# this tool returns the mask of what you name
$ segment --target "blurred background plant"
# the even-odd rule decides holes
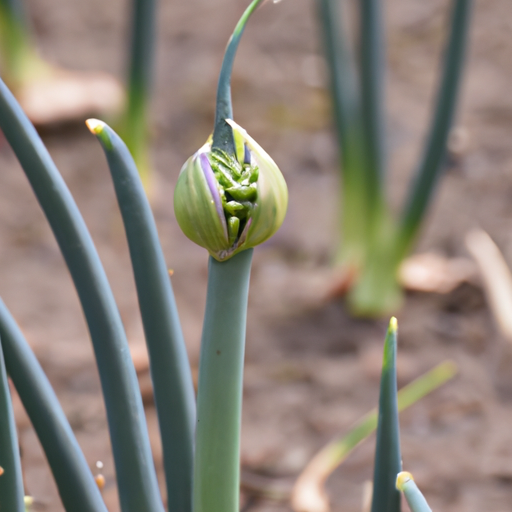
[[[453,0],[451,20],[443,67],[429,133],[402,210],[396,221],[392,215],[386,197],[387,153],[388,140],[384,106],[385,86],[383,3],[377,0],[362,0],[357,3],[358,37],[356,45],[350,39],[349,21],[342,18],[346,10],[338,0],[320,0],[319,7],[321,30],[328,64],[335,122],[340,152],[341,175],[340,212],[341,216],[339,246],[336,256],[336,263],[342,266],[349,282],[348,302],[352,312],[358,315],[377,316],[394,311],[401,305],[402,297],[398,276],[400,264],[412,249],[443,168],[448,139],[453,122],[462,75],[472,0]],[[353,47],[358,50],[355,58]]]
[[[150,188],[149,131],[149,104],[154,68],[156,33],[155,21],[157,6],[156,0],[131,0],[130,10],[129,42],[126,46],[127,66],[125,91],[113,75],[96,71],[77,71],[56,66],[41,56],[32,31],[23,0],[3,0],[0,4],[0,67],[4,81],[19,99],[21,105],[33,123],[37,125],[48,125],[80,120],[93,115],[114,119],[118,118],[119,131],[122,135],[135,160],[145,187],[149,193]]]
[[[126,87],[126,100],[123,114],[118,124],[120,133],[134,159],[146,192],[151,196],[151,163],[149,154],[150,138],[150,128],[149,109],[154,71],[154,65],[156,49],[156,20],[158,4],[156,0],[132,0],[131,7],[131,36]]]
[[[49,125],[69,122],[93,114],[116,115],[122,106],[124,93],[120,84],[112,75],[96,71],[81,71],[66,69],[53,64],[41,56],[33,35],[25,4],[22,0],[3,0],[0,4],[0,67],[3,79],[18,98],[30,119],[37,125]]]

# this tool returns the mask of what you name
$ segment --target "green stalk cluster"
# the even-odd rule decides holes
[[[330,71],[330,87],[333,99],[333,112],[341,155],[341,237],[336,261],[357,278],[347,298],[354,314],[377,316],[396,310],[403,297],[397,278],[400,264],[413,247],[442,171],[449,132],[452,126],[462,74],[472,0],[453,0],[450,30],[437,97],[437,102],[426,143],[402,212],[397,220],[391,215],[385,195],[386,159],[385,122],[383,110],[384,82],[384,37],[381,0],[359,0],[359,53],[356,58],[352,53],[339,8],[340,0],[319,0],[319,11],[326,55]]]

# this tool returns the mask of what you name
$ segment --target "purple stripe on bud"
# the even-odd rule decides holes
[[[207,155],[204,153],[199,154],[201,169],[202,169],[212,197],[216,208],[217,213],[220,219],[226,239],[228,239],[228,234],[226,221],[217,182]]]
[[[248,146],[244,142],[244,163],[247,164],[251,164],[251,154]]]

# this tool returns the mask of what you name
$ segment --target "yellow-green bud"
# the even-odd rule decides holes
[[[260,244],[272,236],[282,224],[287,210],[288,196],[287,186],[278,167],[268,154],[247,133],[244,129],[231,120],[225,120],[232,128],[235,142],[236,154],[230,155],[213,147],[210,140],[186,161],[180,173],[174,195],[174,208],[176,217],[181,229],[188,238],[208,250],[215,259],[222,261],[243,250]]]

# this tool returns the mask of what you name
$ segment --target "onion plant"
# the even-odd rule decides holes
[[[149,191],[149,179],[150,167],[148,149],[148,106],[153,73],[153,65],[155,50],[155,38],[156,0],[133,0],[131,5],[129,50],[127,54],[127,62],[126,95],[124,111],[119,122],[119,130],[137,165],[145,188]],[[0,67],[2,71],[2,78],[16,95],[27,85],[49,77],[57,83],[68,76],[72,77],[74,72],[60,70],[40,57],[33,39],[30,25],[25,12],[22,0],[0,0]],[[112,98],[123,97],[122,92],[116,81],[104,80],[96,82],[101,87],[107,87],[111,97],[114,90],[119,92]],[[105,112],[118,113],[117,101]],[[76,101],[83,101],[86,109],[90,109],[88,97]],[[85,87],[83,95],[89,94]],[[87,77],[82,75],[82,81]],[[91,74],[91,80],[96,78]]]
[[[347,433],[331,441],[326,445],[310,460],[297,479],[292,490],[291,501],[293,509],[297,512],[328,512],[329,506],[325,484],[330,475],[343,463],[356,447],[364,441],[377,429],[378,421],[378,411],[376,407],[357,421]],[[455,364],[450,361],[444,361],[425,374],[419,377],[398,391],[397,398],[398,411],[400,412],[408,408],[455,376],[457,370]]]
[[[358,0],[359,27],[358,54],[355,59],[346,32],[339,0],[319,0],[321,27],[330,75],[334,117],[341,156],[341,238],[336,261],[356,278],[348,297],[349,304],[355,314],[378,315],[395,310],[401,301],[401,292],[397,279],[399,265],[412,249],[442,172],[447,141],[454,117],[462,73],[472,0],[453,0],[449,38],[446,46],[443,69],[429,132],[402,210],[397,218],[391,215],[385,192],[386,176],[386,124],[383,110],[384,84],[384,36],[382,14],[382,2],[378,0]]]
[[[401,500],[399,491],[403,491],[410,506],[412,512],[425,512],[431,509],[420,507],[425,506],[417,496],[417,490],[413,489],[413,485],[407,485],[408,481],[412,481],[412,477],[408,480],[402,475],[411,475],[402,471],[402,461],[400,445],[399,418],[398,420],[399,407],[397,391],[396,370],[397,336],[397,320],[393,317],[390,321],[385,341],[380,388],[373,484],[373,491],[371,505],[371,512],[401,512]]]
[[[207,297],[202,340],[197,405],[178,313],[155,223],[136,165],[125,143],[106,123],[93,119],[86,124],[99,141],[106,156],[126,232],[149,357],[162,444],[167,493],[167,509],[171,512],[238,512],[242,386],[248,290],[253,248],[274,234],[283,221],[288,201],[286,183],[272,158],[233,120],[230,89],[230,80],[235,54],[247,21],[263,0],[253,0],[239,21],[227,47],[219,79],[214,130],[207,142],[183,166],[176,186],[174,206],[179,225],[190,239],[207,249],[210,254]],[[78,208],[41,139],[6,85],[0,81],[0,126],[15,153],[52,228],[76,288],[90,333],[105,403],[122,512],[164,512],[152,457],[140,392],[121,319],[98,254]],[[5,303],[0,302],[0,505],[8,511],[23,512],[24,505],[20,458],[7,380],[8,373],[22,401],[46,455],[66,512],[107,512],[101,494],[52,387]],[[377,428],[377,441],[372,512],[397,512],[401,501],[394,482],[401,469],[396,381],[396,319],[392,319],[386,336]],[[410,494],[411,485],[405,483],[404,491]]]
[[[21,0],[0,0],[0,63],[4,79],[9,86],[16,89],[26,82],[32,79],[40,73],[45,71],[46,67],[43,61],[38,57],[32,40],[28,23]]]
[[[404,492],[412,512],[425,512],[430,510],[421,496],[409,473],[402,472],[402,461],[400,445],[399,412],[424,396],[454,375],[454,363],[446,362],[407,386],[398,393],[396,373],[397,337],[397,320],[393,317],[390,321],[384,344],[378,411],[372,411],[360,420],[347,435],[330,443],[317,454],[297,481],[292,494],[292,505],[296,512],[327,512],[329,508],[323,487],[323,483],[336,466],[341,463],[356,446],[376,429],[376,442],[371,500],[371,512],[401,512],[400,491]]]
[[[267,239],[279,228],[287,207],[287,187],[275,163],[243,129],[231,120],[230,77],[236,50],[248,19],[262,0],[254,0],[241,18],[228,45],[220,77],[216,122],[212,140],[184,164],[176,193],[176,210],[179,222],[190,237],[192,227],[204,225],[217,228],[211,232],[198,230],[201,243],[212,253],[202,348],[196,431],[196,407],[190,370],[174,297],[154,221],[135,163],[126,145],[112,129],[99,120],[88,120],[88,128],[96,135],[105,151],[126,231],[148,351],[163,449],[169,511],[238,509],[239,467],[239,438],[248,283],[253,247]],[[105,402],[122,512],[159,512],[164,510],[158,487],[138,384],[121,320],[101,262],[79,210],[42,141],[7,86],[0,81],[0,126],[18,159],[53,230],[78,293],[91,336]],[[0,336],[3,356],[0,360],[0,413],[7,421],[0,422],[0,463],[3,473],[0,479],[0,503],[10,503],[14,512],[22,511],[23,497],[19,456],[5,371],[9,373],[44,449],[66,511],[81,512],[106,511],[98,487],[49,382],[6,306],[0,301]]]

